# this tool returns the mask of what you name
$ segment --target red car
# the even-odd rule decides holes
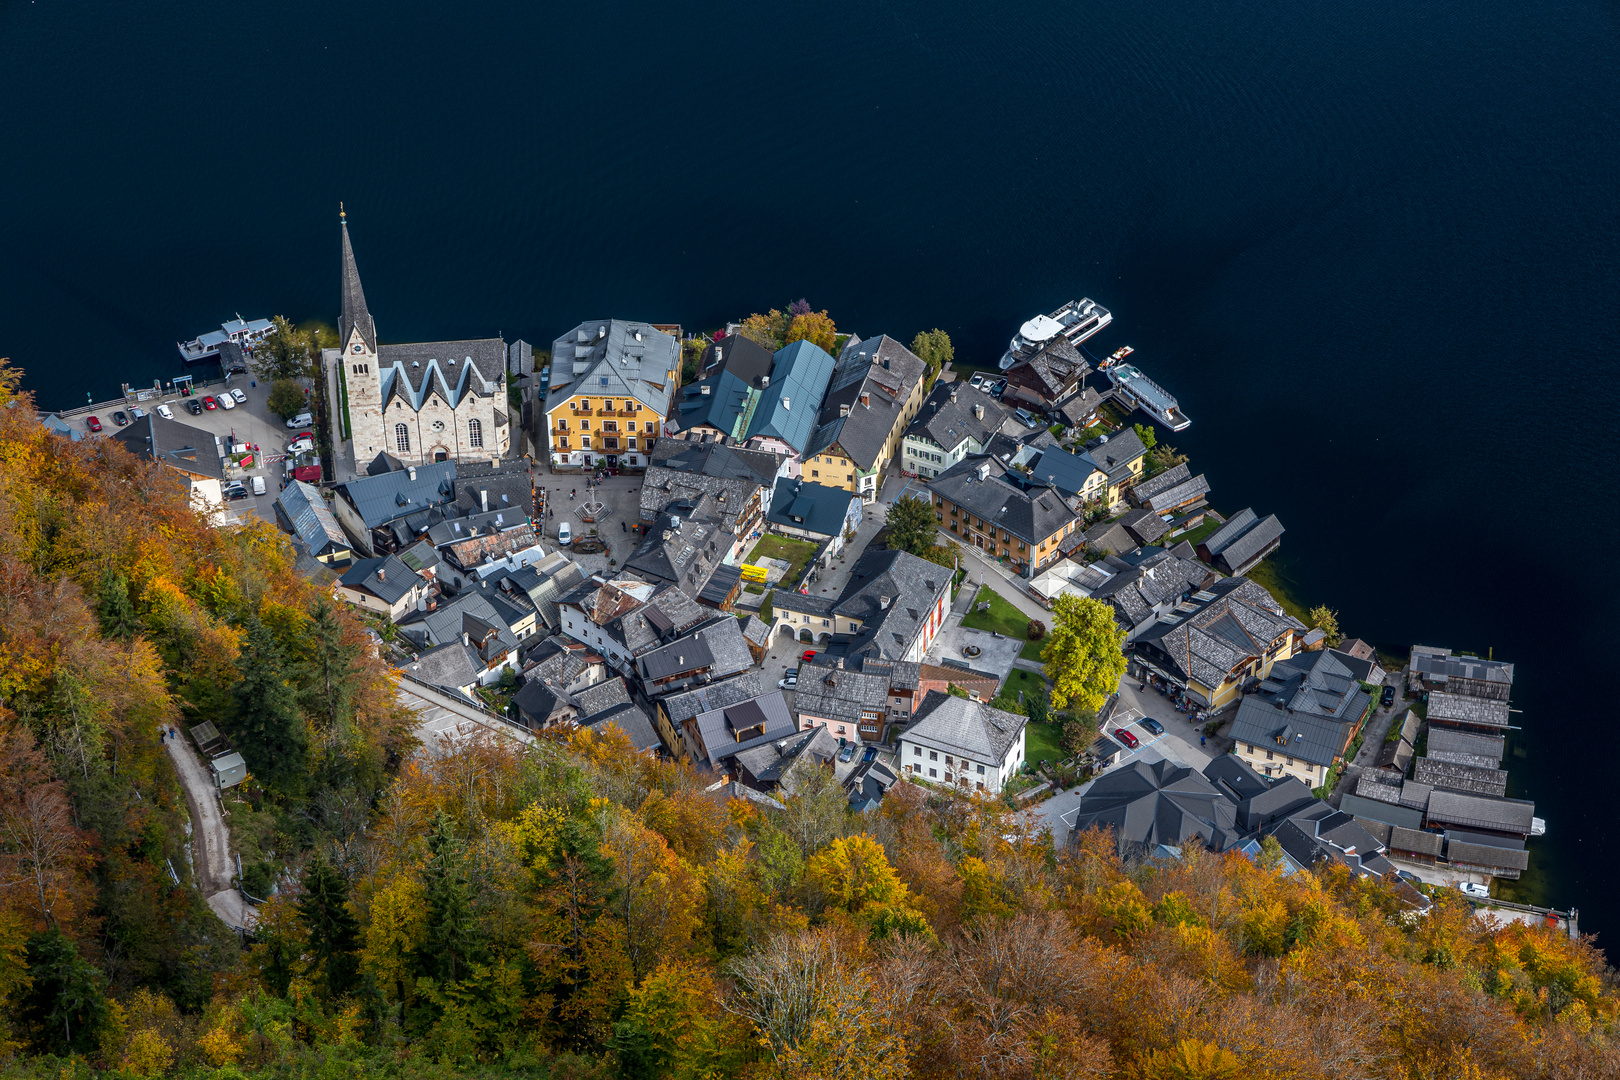
[[[99,432],[103,430],[103,425],[99,418],[94,415],[87,417],[87,426],[91,432]]]
[[[206,396],[203,400],[204,408],[208,410],[216,410],[218,407],[216,400],[213,396]]]
[[[1123,729],[1118,729],[1113,734],[1115,738],[1129,748],[1134,749],[1138,748],[1140,744],[1140,740],[1130,731]]]
[[[806,650],[802,655],[801,659],[805,662],[812,662],[818,653],[814,650]]]

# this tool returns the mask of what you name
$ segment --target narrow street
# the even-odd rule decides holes
[[[222,805],[208,769],[183,733],[179,738],[163,738],[164,743],[181,781],[192,821],[193,866],[197,887],[217,916],[230,927],[250,929],[256,920],[254,910],[232,884],[235,874],[235,865]]]

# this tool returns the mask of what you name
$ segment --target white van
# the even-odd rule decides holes
[[[571,530],[568,521],[559,522],[558,531],[558,542],[560,546],[567,546],[571,544]]]
[[[255,475],[252,479],[252,491],[255,496],[263,496],[266,492],[266,481],[264,477]]]
[[[285,426],[289,429],[294,429],[311,426],[313,422],[312,413],[305,411],[285,421]]]

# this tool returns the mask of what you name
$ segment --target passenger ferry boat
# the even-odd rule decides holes
[[[1113,317],[1109,311],[1089,299],[1081,299],[1064,305],[1050,315],[1038,315],[1022,325],[1018,334],[1012,340],[999,365],[1001,370],[1008,370],[1020,361],[1031,357],[1059,335],[1071,345],[1078,345],[1111,323]]]
[[[206,333],[191,341],[176,343],[184,363],[193,364],[219,356],[221,344],[228,341],[244,346],[250,346],[268,336],[274,326],[270,319],[243,320],[238,313],[236,318],[222,324],[220,330]]]
[[[1116,398],[1129,406],[1140,409],[1173,431],[1178,432],[1190,427],[1191,421],[1181,410],[1177,399],[1134,366],[1115,361],[1104,369],[1113,386]]]

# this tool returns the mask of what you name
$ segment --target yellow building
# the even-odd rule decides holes
[[[548,451],[553,468],[589,467],[601,461],[612,467],[644,468],[649,463],[651,447],[660,435],[679,376],[678,327],[673,334],[651,323],[609,320],[598,323],[584,323],[554,341],[546,411]]]
[[[863,341],[852,338],[841,353],[821,407],[818,424],[803,454],[802,470],[808,480],[858,493],[865,503],[876,502],[883,472],[899,452],[901,440],[924,400],[928,365],[898,342],[886,335]]]

